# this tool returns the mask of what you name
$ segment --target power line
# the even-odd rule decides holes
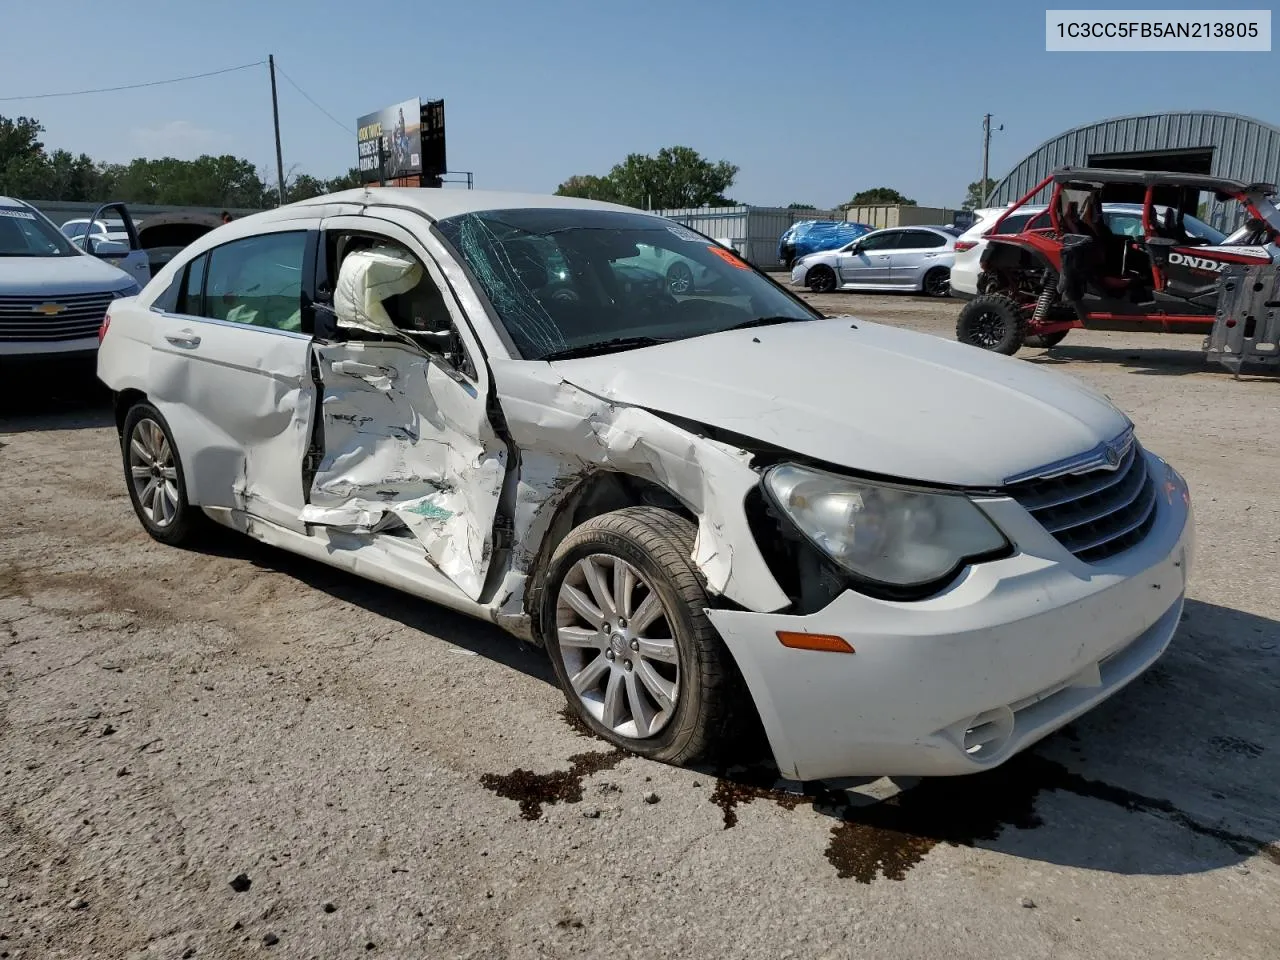
[[[250,63],[188,76],[118,86],[72,91],[39,94],[26,96],[12,96],[0,97],[0,102],[6,102],[86,95],[144,88],[188,81],[230,73],[263,65],[267,61],[261,60]]]
[[[321,106],[302,89],[277,63],[276,68],[277,72],[285,79],[310,103],[323,114],[349,134],[353,132],[351,128],[346,124],[339,120]]]

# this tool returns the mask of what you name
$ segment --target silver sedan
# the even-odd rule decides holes
[[[949,296],[950,270],[955,258],[955,245],[959,230],[951,227],[915,226],[877,230],[836,249],[807,255],[793,265],[791,283],[820,293],[840,290],[861,291],[913,291],[936,297]]]

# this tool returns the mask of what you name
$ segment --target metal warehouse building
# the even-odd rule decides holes
[[[989,199],[989,206],[1001,206],[1017,201],[1053,170],[1063,166],[1140,169],[1203,174],[1252,182],[1280,183],[1280,128],[1249,117],[1217,112],[1178,112],[1113,118],[1071,129],[1041,144],[996,185]],[[1224,206],[1209,199],[1208,220],[1215,226],[1226,229]]]

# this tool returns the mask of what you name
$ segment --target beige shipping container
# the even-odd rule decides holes
[[[941,225],[950,224],[956,211],[948,208],[934,208],[909,205],[894,204],[855,207],[847,208],[845,217],[848,221],[862,223],[881,229],[900,226]]]

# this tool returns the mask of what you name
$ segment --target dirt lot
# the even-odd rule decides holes
[[[35,369],[4,377],[0,445],[0,958],[368,957],[728,957],[1275,958],[1280,947],[1280,731],[1275,720],[1280,679],[1280,446],[1280,377],[1235,379],[1199,360],[1198,339],[1074,332],[1055,352],[1024,357],[1095,382],[1134,417],[1143,440],[1186,473],[1197,502],[1200,542],[1184,626],[1165,659],[1131,688],[1034,752],[987,776],[924,783],[879,805],[775,792],[744,774],[725,777],[624,758],[571,727],[543,656],[488,627],[228,534],[196,552],[163,548],[143,535],[128,505],[103,395]],[[837,294],[820,299],[823,307],[951,336],[957,303]]]

